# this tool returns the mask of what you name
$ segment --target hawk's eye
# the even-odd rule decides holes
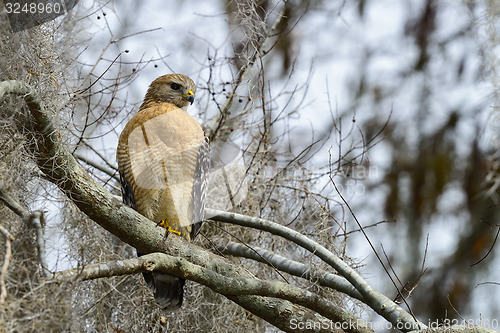
[[[174,90],[179,90],[181,87],[179,84],[175,83],[171,83],[170,87]]]

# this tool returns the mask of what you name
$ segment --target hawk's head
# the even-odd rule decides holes
[[[186,109],[189,103],[193,103],[196,90],[195,82],[187,76],[179,74],[168,74],[159,77],[152,82],[148,90],[144,100],[144,104],[159,102],[169,102],[181,108]]]

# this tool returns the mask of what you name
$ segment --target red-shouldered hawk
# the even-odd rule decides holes
[[[186,112],[189,103],[193,104],[196,87],[193,81],[187,76],[175,74],[168,74],[158,78],[151,83],[139,111],[126,125],[120,136],[117,151],[118,168],[121,180],[123,201],[143,215],[165,227],[170,232],[180,234],[189,241],[193,240],[199,231],[203,219],[204,197],[208,165],[208,141],[200,124]],[[143,273],[146,282],[153,289],[156,302],[164,309],[173,309],[182,306],[184,279],[159,272]]]

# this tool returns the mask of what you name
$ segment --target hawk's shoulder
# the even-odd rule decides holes
[[[134,115],[126,125],[120,136],[119,143],[124,143],[123,141],[128,139],[128,137],[133,130],[139,126],[143,125],[149,121],[162,115],[174,111],[182,111],[182,109],[171,103],[157,103],[152,105],[145,108],[139,110],[137,114]]]

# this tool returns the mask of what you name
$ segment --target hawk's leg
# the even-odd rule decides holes
[[[171,228],[171,227],[166,220],[160,220],[157,224],[157,225],[162,227],[166,229],[167,235],[171,232],[172,233],[177,234],[175,235],[181,236],[181,232],[175,230]]]

